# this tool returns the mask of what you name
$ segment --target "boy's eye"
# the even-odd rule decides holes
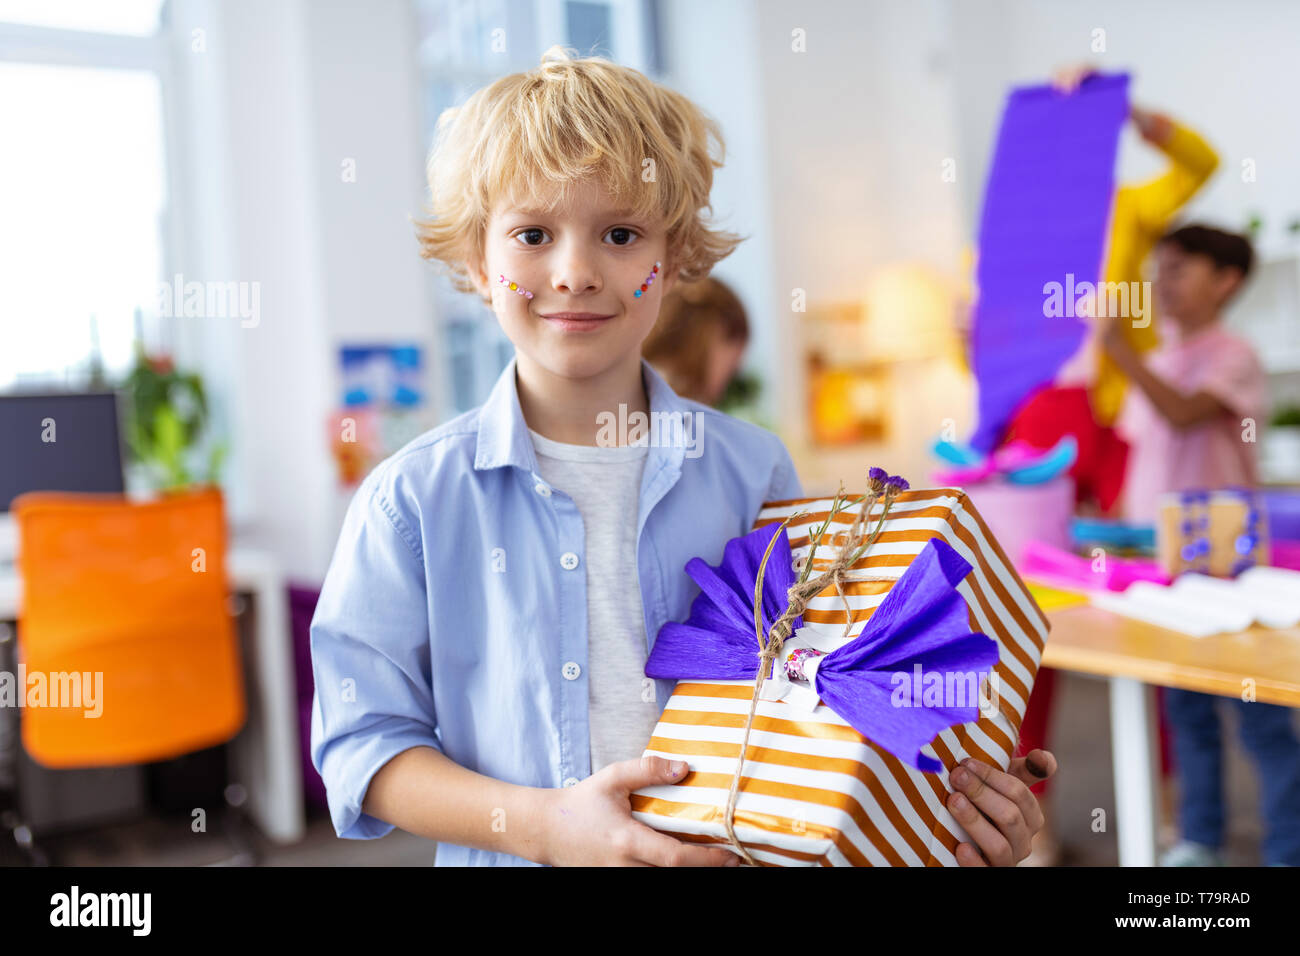
[[[613,244],[623,246],[630,244],[636,238],[636,234],[632,230],[625,227],[617,227],[612,229],[606,234]]]
[[[526,245],[540,245],[545,241],[546,235],[543,229],[537,228],[530,228],[519,233],[517,237]]]

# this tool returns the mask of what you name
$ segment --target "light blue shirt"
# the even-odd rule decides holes
[[[551,788],[574,784],[590,774],[587,675],[587,606],[583,521],[572,499],[543,481],[516,391],[516,360],[511,359],[484,404],[428,432],[379,465],[363,482],[351,502],[310,628],[315,689],[310,754],[326,785],[332,822],[340,838],[384,837],[394,827],[360,810],[372,775],[399,752],[421,745],[434,747],[465,768],[515,784]],[[726,541],[749,531],[764,501],[803,495],[793,463],[782,442],[771,432],[678,396],[644,359],[641,363],[653,421],[675,413],[688,427],[653,431],[640,487],[636,555],[648,650],[664,622],[685,620],[698,587],[683,570],[691,556],[718,564]],[[436,865],[532,865],[521,857],[441,843]],[[662,711],[674,682],[650,679]]]

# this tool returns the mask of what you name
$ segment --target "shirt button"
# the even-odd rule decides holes
[[[535,492],[543,497],[550,497],[551,493],[551,489],[545,484],[539,481],[535,484],[534,488]]]
[[[570,661],[564,664],[562,670],[563,677],[567,680],[575,680],[581,675],[581,667],[575,662]]]
[[[574,777],[568,777],[563,782],[563,787],[571,787],[576,785],[580,782],[578,778]]]
[[[561,555],[560,560],[561,566],[567,570],[574,570],[578,565],[579,559],[576,553],[570,551]]]

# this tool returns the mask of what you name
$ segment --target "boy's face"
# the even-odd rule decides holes
[[[1157,309],[1184,328],[1193,328],[1214,320],[1222,307],[1240,282],[1240,272],[1233,268],[1218,268],[1210,257],[1186,252],[1171,241],[1157,244],[1153,254],[1156,267],[1156,275],[1153,286]]]
[[[556,376],[572,379],[594,378],[618,367],[639,368],[641,344],[655,324],[663,294],[672,287],[663,222],[635,218],[615,208],[607,194],[597,185],[574,185],[567,201],[548,213],[501,201],[492,209],[485,233],[483,262],[470,270],[477,290],[489,299],[505,333],[522,356]],[[501,275],[534,294],[530,299],[509,290],[498,282]],[[658,262],[662,263],[653,283],[639,296],[635,295]]]

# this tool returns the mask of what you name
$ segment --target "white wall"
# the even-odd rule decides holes
[[[320,215],[328,227],[320,234],[326,275],[326,313],[334,338],[355,341],[412,340],[433,349],[437,340],[426,289],[430,273],[419,256],[411,218],[422,214],[425,195],[423,134],[420,128],[419,80],[415,58],[416,23],[408,0],[315,0],[309,5],[307,26],[311,61],[310,107],[314,136],[313,161]],[[355,159],[356,182],[343,181],[343,160]]]
[[[338,403],[337,347],[344,342],[416,341],[430,351],[436,345],[426,279],[407,217],[420,212],[423,157],[417,123],[411,13],[405,0],[282,2],[184,0],[174,8],[179,96],[175,120],[184,138],[176,199],[183,211],[184,235],[177,244],[176,265],[188,278],[260,282],[262,317],[255,328],[229,320],[186,320],[179,345],[183,360],[201,367],[225,402],[219,422],[234,441],[227,482],[236,532],[273,550],[292,579],[320,581],[333,549],[346,493],[339,490],[329,452],[327,419]],[[203,30],[207,49],[199,55],[187,49],[195,29]],[[357,182],[342,181],[341,162],[356,159]]]
[[[669,0],[661,5],[664,83],[692,100],[720,123],[726,149],[724,166],[716,171],[712,199],[715,224],[748,238],[715,268],[713,275],[729,285],[743,302],[751,325],[751,339],[744,363],[767,383],[759,402],[766,419],[775,423],[782,419],[779,410],[788,396],[782,387],[779,358],[785,351],[784,318],[789,306],[771,297],[770,281],[775,244],[772,217],[769,133],[763,99],[762,61],[755,53],[759,42],[757,9],[751,0],[715,0],[704,5],[695,0]]]
[[[909,414],[895,423],[899,439],[887,446],[831,453],[807,445],[801,316],[791,311],[793,289],[803,289],[810,307],[862,300],[874,270],[901,260],[924,263],[949,274],[956,271],[964,239],[958,184],[943,181],[941,164],[957,150],[944,3],[931,0],[902,4],[880,0],[859,3],[811,2],[797,4],[761,0],[752,56],[758,64],[769,183],[771,264],[764,286],[776,330],[782,429],[809,491],[834,489],[840,477],[850,484],[876,462],[915,474],[925,447],[945,417],[959,417],[966,400],[953,401],[948,390],[921,413],[921,425]],[[806,52],[793,50],[794,30],[803,30]]]

